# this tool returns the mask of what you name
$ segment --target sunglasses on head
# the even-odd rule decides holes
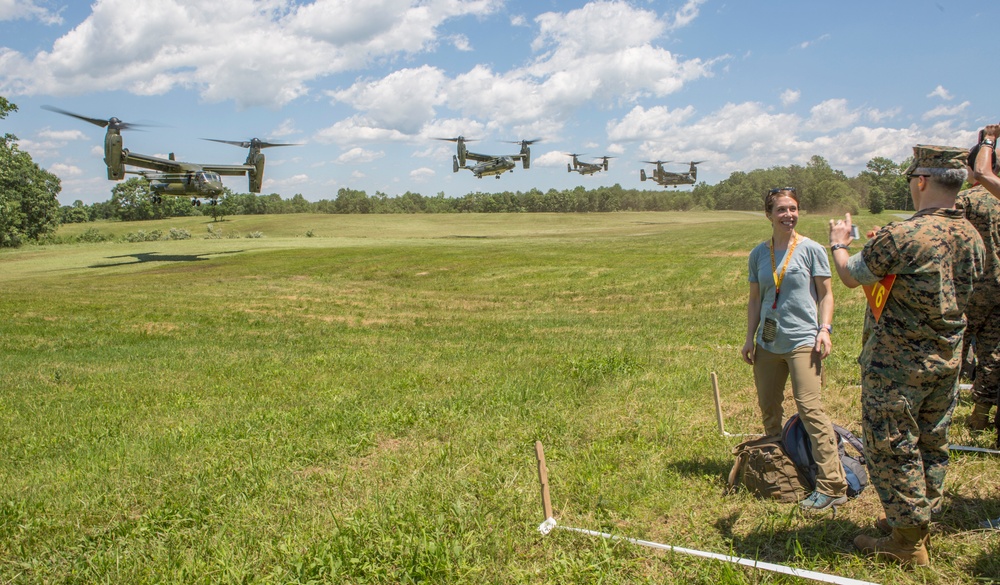
[[[792,187],[782,187],[780,188],[774,188],[769,190],[768,194],[770,195],[782,192],[789,191],[787,192],[797,193],[796,189]]]

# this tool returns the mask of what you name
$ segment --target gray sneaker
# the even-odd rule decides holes
[[[819,491],[815,491],[799,504],[802,512],[808,514],[817,514],[831,509],[835,512],[837,507],[847,502],[847,496],[834,497],[823,494]]]

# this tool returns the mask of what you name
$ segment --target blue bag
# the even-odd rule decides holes
[[[848,486],[846,495],[852,498],[858,496],[869,484],[863,445],[859,439],[848,430],[838,425],[833,424],[837,437],[839,456]],[[782,430],[782,445],[787,455],[805,474],[813,491],[816,486],[817,466],[812,456],[810,439],[799,417],[796,413],[787,420]],[[846,453],[845,443],[849,444],[857,452],[857,456]]]

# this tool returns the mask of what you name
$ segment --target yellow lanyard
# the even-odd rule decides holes
[[[774,241],[772,236],[770,249],[770,253],[773,276],[776,288],[774,302],[771,309],[776,309],[778,297],[780,293],[782,283],[791,257],[799,240],[798,234],[794,234],[793,240],[786,253],[780,275],[778,274],[776,266],[774,248]]]

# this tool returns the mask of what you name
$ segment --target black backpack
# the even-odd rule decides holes
[[[839,456],[848,486],[846,491],[849,498],[857,497],[869,484],[863,445],[859,439],[848,430],[838,425],[833,424],[837,437]],[[808,480],[810,489],[815,489],[816,483],[817,466],[812,456],[809,437],[799,417],[796,413],[786,421],[782,431],[782,444],[787,455],[804,473]],[[857,453],[857,457],[847,453],[845,443],[850,445]]]

